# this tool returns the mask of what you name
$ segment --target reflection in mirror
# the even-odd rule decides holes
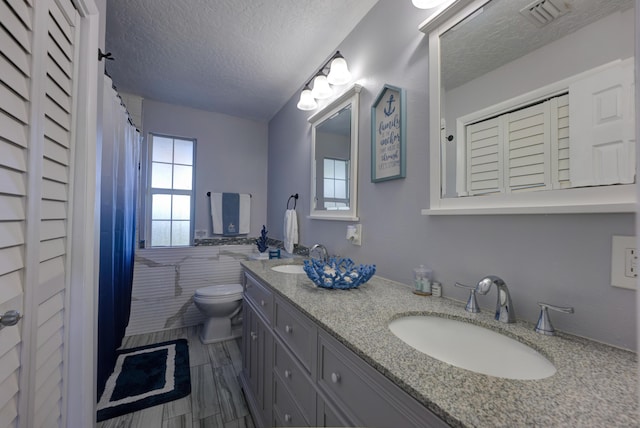
[[[308,120],[312,123],[312,175],[311,218],[318,218],[336,220],[356,220],[357,158],[357,115],[359,86],[355,86]]]
[[[432,187],[431,208],[482,208],[501,207],[520,208],[564,205],[562,212],[572,212],[571,206],[583,206],[575,212],[589,211],[588,205],[599,211],[633,211],[633,185],[636,176],[633,85],[634,63],[634,0],[585,0],[575,1],[547,0],[533,7],[530,0],[463,1],[452,18],[431,26],[430,33],[430,66],[440,64],[440,75],[430,77],[430,94],[439,93],[439,102],[432,111],[432,157],[440,161],[432,165],[432,178],[438,185]],[[605,190],[608,197],[599,199]],[[594,208],[598,204],[610,206]],[[432,48],[440,53],[431,54]]]

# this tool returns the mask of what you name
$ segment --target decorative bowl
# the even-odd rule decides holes
[[[303,268],[310,280],[320,287],[331,289],[347,289],[356,288],[370,279],[375,273],[376,269],[376,265],[360,265],[356,266],[350,258],[340,258],[332,257],[326,262],[316,259],[304,260],[304,264]]]

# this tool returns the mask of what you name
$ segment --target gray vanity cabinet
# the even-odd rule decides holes
[[[243,335],[242,342],[243,352],[242,356],[243,366],[240,381],[243,388],[254,419],[262,416],[262,420],[254,420],[258,426],[266,426],[271,419],[272,397],[272,378],[271,374],[273,341],[271,326],[271,318],[273,297],[271,292],[247,274],[245,278],[245,289],[243,305]]]
[[[243,348],[243,369],[241,380],[256,426],[306,426],[329,427],[343,426],[394,427],[447,427],[445,423],[315,323],[307,316],[277,293],[272,293],[269,286],[254,279],[250,274],[245,273],[245,304]],[[268,338],[261,344],[260,337]]]

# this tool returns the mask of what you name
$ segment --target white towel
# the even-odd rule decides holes
[[[293,209],[287,209],[285,213],[284,224],[284,246],[285,250],[289,253],[293,253],[294,245],[298,243],[298,229],[296,211]]]
[[[210,198],[213,229],[213,234],[224,234],[225,232],[223,223],[222,206],[222,193],[212,193]],[[239,217],[238,234],[246,234],[250,233],[250,209],[251,195],[247,194],[239,194]]]

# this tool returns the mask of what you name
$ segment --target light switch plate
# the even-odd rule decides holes
[[[611,266],[611,285],[615,287],[637,290],[637,242],[635,236],[612,236]]]

